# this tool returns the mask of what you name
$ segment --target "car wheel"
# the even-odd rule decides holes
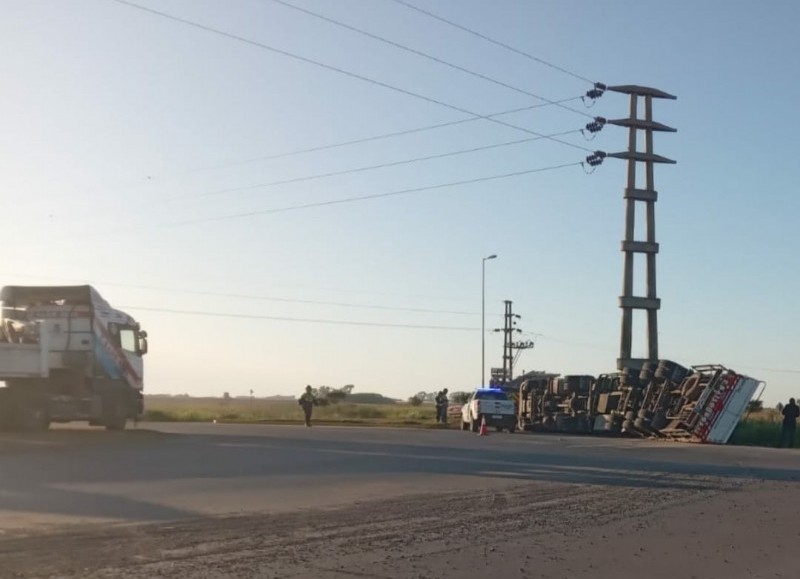
[[[472,422],[471,423],[472,428],[472,432],[477,433],[480,431],[480,422],[478,418],[473,418]]]

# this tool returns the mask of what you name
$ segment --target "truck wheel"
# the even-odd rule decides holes
[[[127,409],[125,404],[121,397],[107,397],[103,403],[103,423],[107,431],[117,431],[124,430],[127,422]]]
[[[7,407],[3,409],[5,412],[5,424],[6,428],[12,431],[35,432],[45,431],[49,428],[50,422],[46,399],[45,400],[35,396],[22,396],[17,393],[12,392],[7,397]]]
[[[665,412],[660,411],[656,412],[651,420],[651,428],[655,430],[660,430],[665,427],[666,427],[669,422]]]
[[[469,423],[462,420],[464,419],[462,417],[461,422],[461,429],[462,431],[466,431],[469,430]]]
[[[46,409],[40,406],[31,406],[26,409],[23,419],[22,426],[25,431],[34,432],[38,432],[48,430],[50,425],[50,421]]]
[[[27,404],[20,402],[14,410],[14,415],[10,416],[8,420],[7,425],[11,431],[34,432],[40,432],[49,429],[50,422],[48,414],[45,408],[41,406],[33,404]]]

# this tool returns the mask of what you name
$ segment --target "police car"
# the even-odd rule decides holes
[[[517,421],[514,403],[502,388],[477,388],[471,395],[467,403],[462,407],[461,416],[461,429],[478,432],[482,422],[485,418],[487,427],[495,427],[499,431],[506,429],[510,432],[515,432]]]

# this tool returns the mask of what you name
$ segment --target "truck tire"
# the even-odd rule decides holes
[[[50,421],[46,408],[40,405],[33,405],[27,407],[23,413],[21,425],[23,430],[29,432],[41,432],[49,429]]]
[[[108,431],[117,431],[124,430],[127,422],[127,406],[122,396],[108,396],[103,401],[103,424]]]
[[[38,432],[49,429],[50,422],[46,399],[38,396],[29,396],[22,394],[18,391],[11,391],[5,396],[4,413],[4,427],[9,431]]]
[[[622,373],[622,384],[633,387],[638,388],[642,386],[642,381],[640,378],[640,373],[633,370],[634,369],[625,368]]]
[[[655,374],[656,378],[666,380],[675,383],[681,383],[690,373],[689,369],[674,362],[667,360],[661,360]]]
[[[650,424],[651,428],[657,431],[662,429],[667,426],[669,422],[665,412],[660,411],[655,413],[652,419]]]
[[[461,429],[462,431],[466,431],[469,430],[469,423],[464,421],[462,416],[461,423]]]
[[[655,371],[657,368],[658,364],[654,362],[645,362],[643,365],[639,375],[639,378],[642,383],[649,383],[653,379]]]

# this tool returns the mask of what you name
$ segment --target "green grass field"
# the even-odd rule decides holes
[[[272,400],[169,397],[147,397],[145,403],[146,410],[144,420],[156,422],[226,422],[303,424],[303,413],[296,401],[278,401]],[[314,422],[321,424],[346,424],[366,426],[392,426],[437,427],[433,405],[412,406],[406,403],[386,404],[362,404],[342,403],[336,405],[315,407],[313,417]],[[781,427],[781,417],[775,410],[765,410],[750,415],[740,423],[730,439],[729,444],[761,446],[776,446],[779,440]],[[451,415],[449,427],[458,428],[458,418]],[[794,444],[800,448],[800,436]]]
[[[741,445],[764,446],[768,447],[773,446],[777,446],[780,439],[782,420],[782,416],[775,410],[763,410],[758,412],[752,413],[738,425],[731,438],[729,444]],[[800,446],[800,436],[796,435],[794,443],[795,447]]]
[[[225,400],[218,398],[174,398],[150,397],[145,400],[146,411],[144,419],[148,421],[189,422],[204,422],[216,420],[220,422],[259,422],[297,424],[303,423],[303,413],[296,401],[286,401],[237,399]],[[334,405],[314,407],[313,420],[318,423],[336,423],[343,424],[399,426],[435,426],[435,411],[432,405],[414,406],[405,403],[389,404],[362,404],[343,403]]]

